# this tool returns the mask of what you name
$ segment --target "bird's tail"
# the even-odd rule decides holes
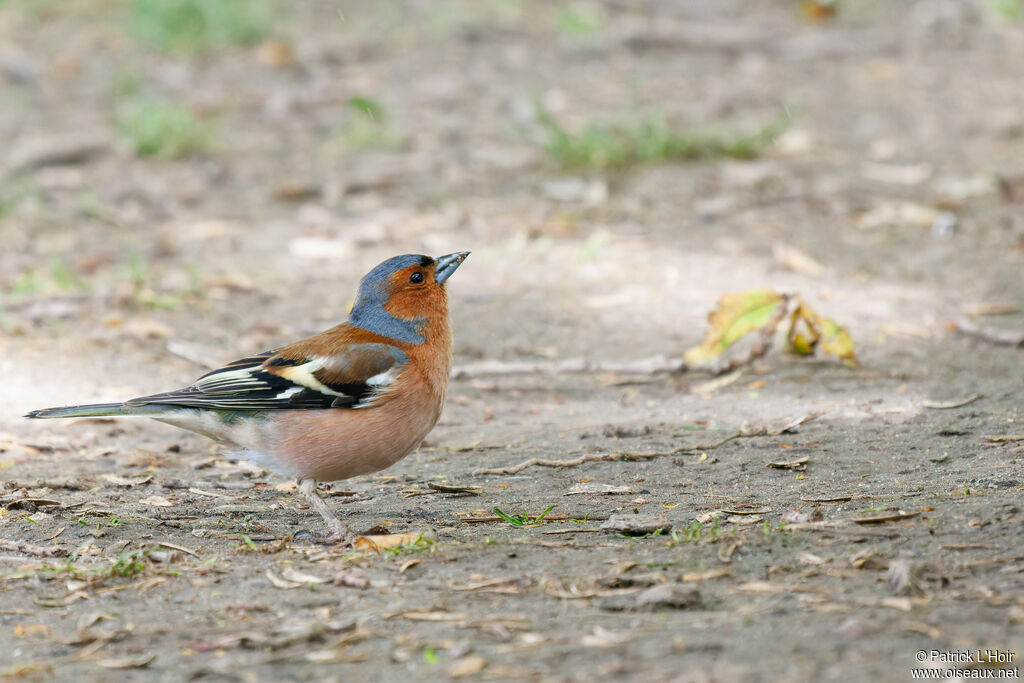
[[[24,417],[32,419],[71,418],[90,417],[141,417],[158,418],[174,410],[173,406],[163,405],[131,405],[123,403],[108,403],[50,408],[30,411]]]

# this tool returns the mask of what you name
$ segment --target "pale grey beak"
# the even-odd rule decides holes
[[[465,259],[470,255],[469,251],[453,253],[436,258],[435,281],[440,284],[445,282],[458,268]]]

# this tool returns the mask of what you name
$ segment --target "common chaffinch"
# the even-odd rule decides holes
[[[461,251],[436,258],[420,255],[400,255],[384,261],[363,277],[348,321],[302,341],[236,361],[204,375],[187,388],[114,403],[52,408],[29,412],[28,418],[113,417],[147,417],[202,434],[238,450],[238,455],[298,479],[299,491],[328,524],[327,542],[351,541],[351,530],[335,516],[316,490],[316,481],[336,481],[385,469],[412,452],[438,421],[450,375],[451,335],[445,283],[470,253]]]

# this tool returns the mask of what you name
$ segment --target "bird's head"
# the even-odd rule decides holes
[[[447,295],[444,287],[447,280],[468,256],[470,252],[458,252],[435,258],[422,255],[403,255],[388,259],[371,270],[361,281],[349,321],[354,326],[403,342],[413,344],[423,343],[423,324],[439,316],[447,320]]]

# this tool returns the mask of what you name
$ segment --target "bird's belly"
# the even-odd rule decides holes
[[[311,478],[321,481],[336,481],[385,469],[413,451],[438,421],[443,397],[426,395],[413,396],[407,395],[389,400],[380,406],[358,409],[339,408],[320,410],[292,411],[268,418],[268,422],[279,421],[271,431],[277,436],[261,450],[275,460],[286,470],[301,478]]]

